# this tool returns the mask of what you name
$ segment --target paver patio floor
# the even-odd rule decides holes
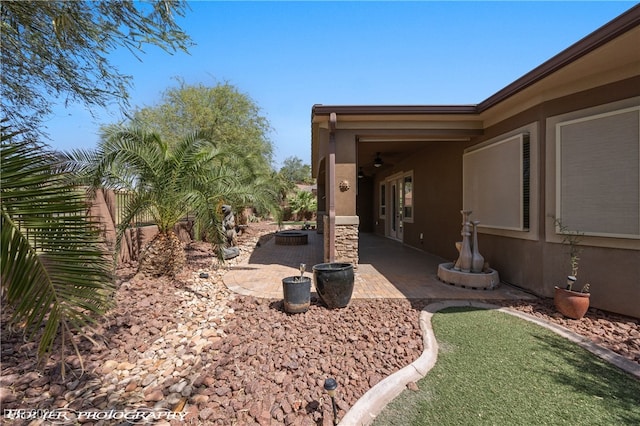
[[[359,263],[356,268],[353,298],[368,298],[447,299],[452,300],[465,299],[498,300],[535,298],[529,294],[504,284],[493,290],[475,290],[462,288],[443,283],[436,277],[438,264],[450,261],[404,245],[400,242],[372,234],[361,233],[359,238]],[[289,276],[299,276],[299,264],[306,263],[307,276],[312,276],[312,265],[323,262],[322,235],[311,229],[308,233],[308,245],[275,245],[275,237],[255,249],[251,256],[243,263],[231,267],[222,279],[229,289],[239,294],[275,299],[282,298],[282,279]]]

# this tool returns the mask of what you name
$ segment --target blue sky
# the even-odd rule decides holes
[[[275,147],[275,167],[279,168],[286,157],[295,156],[310,163],[310,115],[313,104],[340,105],[473,104],[478,103],[635,5],[632,1],[498,2],[436,2],[424,1],[402,2],[365,1],[355,2],[238,2],[196,1],[180,24],[196,43],[189,55],[182,53],[171,55],[155,47],[148,47],[140,62],[126,51],[113,52],[112,59],[121,72],[133,76],[130,105],[139,107],[155,105],[166,88],[177,86],[176,76],[191,84],[213,85],[227,81],[254,100],[273,127],[270,137]],[[47,122],[51,146],[56,149],[91,148],[97,146],[99,126],[123,119],[117,107],[107,110],[95,109],[92,116],[83,105],[59,106]]]

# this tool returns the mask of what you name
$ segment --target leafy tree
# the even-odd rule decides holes
[[[184,15],[188,4],[179,0],[155,0],[148,2],[100,0],[95,1],[0,1],[2,44],[0,63],[1,67],[2,107],[10,123],[16,128],[30,128],[37,133],[36,127],[51,110],[52,99],[63,99],[67,102],[81,102],[88,106],[104,107],[114,101],[127,105],[127,91],[130,86],[130,77],[119,72],[109,61],[108,54],[122,46],[135,55],[142,53],[144,45],[155,45],[171,53],[179,50],[186,51],[191,42],[176,23],[176,17]]]
[[[179,85],[164,92],[162,101],[156,106],[138,109],[133,115],[135,121],[157,133],[166,141],[176,141],[195,130],[209,132],[213,141],[228,148],[233,147],[245,157],[251,155],[251,167],[263,170],[270,169],[274,147],[268,137],[271,127],[266,117],[262,116],[260,109],[248,95],[242,93],[233,85],[226,83],[211,87],[201,84],[189,85],[179,80]]]
[[[282,200],[288,188],[285,181],[273,173],[272,164],[273,146],[268,136],[271,129],[268,120],[261,114],[261,110],[249,96],[241,92],[234,86],[228,83],[218,84],[212,87],[201,84],[190,85],[180,80],[178,86],[169,89],[164,92],[162,101],[156,105],[139,109],[133,113],[133,123],[158,134],[167,142],[178,141],[195,130],[207,133],[215,146],[228,154],[224,163],[228,170],[232,170],[238,184],[235,192],[226,196],[226,203],[232,205],[237,212],[243,211],[245,207],[253,207],[263,214],[269,212],[277,214],[278,201]],[[238,198],[233,195],[242,193],[242,197]],[[256,197],[260,192],[262,197]]]
[[[230,203],[239,204],[252,202],[261,206],[269,206],[271,190],[257,181],[250,185],[244,185],[236,167],[228,166],[237,164],[237,155],[212,142],[210,133],[204,132],[193,132],[172,144],[167,143],[157,134],[133,126],[125,127],[113,125],[103,128],[100,145],[96,151],[77,150],[67,154],[69,163],[93,188],[102,187],[130,191],[132,195],[125,207],[125,213],[117,233],[117,248],[129,223],[138,214],[149,211],[158,226],[159,232],[142,256],[139,267],[141,272],[153,275],[173,275],[181,269],[185,262],[185,254],[181,243],[172,229],[187,213],[194,215],[203,232],[215,243],[222,242],[220,205]]]
[[[23,326],[28,339],[39,339],[38,354],[42,356],[52,351],[57,335],[61,336],[61,349],[65,353],[65,342],[69,341],[75,346],[73,335],[94,321],[95,315],[105,313],[114,287],[111,264],[105,253],[98,223],[87,216],[87,197],[85,192],[72,185],[66,174],[61,171],[58,159],[43,145],[16,138],[17,134],[2,126],[0,157],[1,170],[0,175],[1,224],[0,239],[0,271],[3,299],[14,307],[13,320]]]
[[[306,183],[308,184],[313,182],[310,165],[304,164],[302,160],[295,156],[286,157],[280,170],[280,174],[287,180],[295,184],[298,183]]]

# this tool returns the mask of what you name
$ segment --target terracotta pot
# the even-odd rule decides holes
[[[583,293],[560,288],[555,286],[554,302],[557,310],[566,317],[574,319],[581,319],[585,314],[589,307],[590,299],[590,293]]]

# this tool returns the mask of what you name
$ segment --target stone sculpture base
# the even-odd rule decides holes
[[[450,262],[451,263],[444,263],[439,265],[437,275],[439,279],[445,283],[465,288],[475,289],[490,290],[497,288],[499,284],[499,275],[497,271],[489,268],[486,272],[476,273],[457,271],[453,269],[454,263]]]

